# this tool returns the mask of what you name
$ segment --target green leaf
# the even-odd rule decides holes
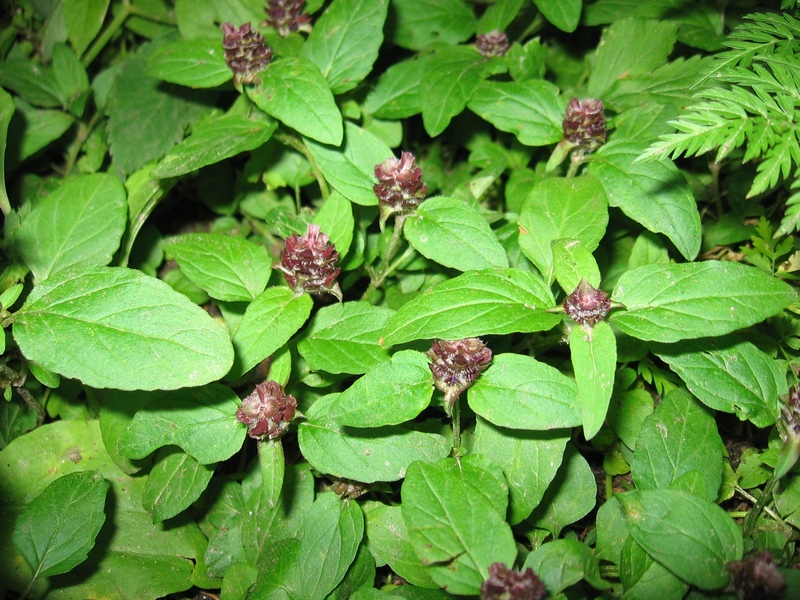
[[[58,273],[34,288],[23,307],[17,313],[12,332],[23,354],[29,359],[62,376],[79,379],[89,386],[133,390],[175,389],[190,386],[199,386],[223,377],[232,365],[233,354],[227,332],[202,309],[161,281],[137,271],[121,268],[90,267]]]
[[[757,428],[766,428],[773,424],[780,413],[781,406],[779,397],[788,393],[785,374],[776,361],[749,342],[735,338],[713,338],[705,343],[682,343],[671,346],[659,346],[653,350],[656,355],[667,363],[682,379],[691,393],[706,405],[715,410],[736,414],[741,420],[750,420]]]
[[[313,306],[313,301],[308,294],[297,296],[286,287],[273,287],[266,290],[252,302],[248,306],[232,339],[235,354],[234,365],[230,374],[231,379],[240,377],[286,343],[305,323]]]
[[[18,99],[16,100],[17,116],[11,123],[12,138],[22,135],[18,151],[18,159],[23,160],[27,159],[57,140],[74,124],[74,119],[68,114],[59,110],[37,110]],[[19,133],[13,131],[18,128],[24,130]]]
[[[329,84],[332,92],[337,95],[351,90],[369,74],[378,55],[378,51],[383,41],[383,26],[386,19],[388,4],[388,0],[336,0],[328,8],[322,16],[315,20],[313,30],[302,47],[300,55],[310,60],[317,65]]]
[[[505,251],[487,222],[476,209],[461,201],[444,197],[427,198],[405,222],[404,233],[410,244],[424,256],[445,266],[462,271],[478,270],[496,267],[508,267],[508,260]]]
[[[595,251],[605,233],[608,222],[608,208],[606,194],[600,182],[592,176],[586,175],[576,178],[548,178],[535,185],[522,206],[519,221],[520,230],[519,241],[522,251],[546,277],[550,277],[553,260],[551,244],[556,239],[577,239],[590,251]]]
[[[373,190],[375,182],[374,167],[393,155],[392,150],[381,140],[369,132],[349,122],[344,123],[344,142],[339,148],[316,143],[312,140],[304,140],[313,157],[329,184],[351,202],[366,206],[377,205],[378,202]]]
[[[585,458],[569,443],[556,476],[541,501],[526,522],[534,527],[545,529],[557,537],[564,528],[581,519],[594,509],[597,501],[597,483],[592,469]]]
[[[519,82],[483,82],[477,87],[468,104],[468,108],[502,131],[513,133],[522,144],[529,146],[542,146],[558,142],[563,136],[562,124],[564,112],[564,103],[560,100],[558,88],[552,83],[542,80]]]
[[[675,388],[666,394],[653,413],[645,421],[637,440],[632,467],[632,474],[638,490],[646,490],[671,487],[676,481],[691,471],[702,473],[703,489],[693,491],[697,496],[711,502],[717,499],[722,478],[724,448],[712,413],[703,407],[686,391],[680,388]]]
[[[259,148],[269,140],[277,127],[277,123],[259,111],[254,110],[250,116],[228,114],[202,121],[194,129],[192,134],[171,150],[152,171],[152,176],[158,178],[174,177],[195,171],[205,166],[218,163],[233,156]]]
[[[354,227],[354,220],[351,202],[341,194],[334,190],[323,203],[315,215],[313,221],[328,236],[338,252],[340,257],[344,257],[347,253],[352,242]]]
[[[673,342],[686,339],[723,335],[760,322],[778,313],[797,299],[796,291],[788,285],[753,267],[731,262],[707,261],[707,262],[664,265],[648,265],[628,271],[618,280],[611,299],[624,305],[628,310],[611,313],[610,322],[624,332],[639,339],[663,342]]]
[[[553,264],[555,277],[564,291],[568,294],[575,290],[583,279],[596,288],[600,286],[601,278],[600,272],[596,262],[590,251],[578,240],[561,239],[552,241],[551,246],[553,254]]]
[[[726,563],[741,559],[743,552],[742,533],[731,517],[720,507],[683,491],[667,489],[658,489],[625,493],[616,496],[625,510],[631,535],[652,557],[686,582],[705,590],[713,590],[721,588],[730,582],[730,574]]]
[[[254,87],[247,87],[247,95],[259,108],[304,136],[325,144],[337,146],[343,141],[342,118],[328,84],[316,65],[305,58],[296,57],[276,59],[261,74],[261,83]]]
[[[225,61],[223,48],[219,38],[204,38],[202,39],[180,40],[164,44],[147,58],[146,74],[151,77],[192,88],[208,88],[218,86],[232,79],[233,73]]]
[[[150,161],[161,157],[183,138],[187,125],[209,110],[203,95],[197,93],[186,96],[185,90],[146,75],[147,56],[157,47],[151,43],[142,47],[136,54],[123,62],[114,76],[113,83],[107,102],[109,140],[114,164],[124,173],[131,173]]]
[[[627,595],[633,598],[648,598],[657,597],[664,600],[680,600],[685,597],[689,586],[660,563],[656,561],[637,544],[631,536],[627,535],[621,551],[619,564],[620,570],[620,578]]]
[[[580,581],[585,580],[596,589],[608,589],[612,585],[602,579],[598,560],[589,546],[574,539],[558,539],[542,545],[529,555],[524,564],[522,570],[530,568],[538,575],[546,586],[549,593],[555,597],[563,590]]]
[[[243,238],[230,235],[206,233],[180,235],[163,242],[165,251],[175,257],[182,271],[194,284],[203,289],[213,298],[224,301],[251,301],[260,295],[265,289],[271,273],[272,260],[265,248],[252,243]]]
[[[189,455],[171,448],[167,448],[161,451],[155,465],[148,476],[143,495],[143,507],[153,515],[153,522],[157,523],[180,514],[197,500],[208,485],[215,470],[216,464],[204,465]]]
[[[230,389],[219,384],[211,384],[200,388],[179,390],[156,396],[144,409],[139,410],[116,444],[121,454],[134,459],[144,458],[156,449],[169,445],[176,445],[203,465],[224,461],[240,450],[247,429],[235,419],[235,413],[241,404],[237,395]]]
[[[96,471],[85,471],[65,475],[55,480],[25,508],[17,520],[12,537],[14,545],[34,572],[36,577],[45,577],[68,572],[86,559],[106,518],[104,511],[108,482]]]
[[[15,238],[15,247],[36,277],[40,281],[60,271],[75,267],[107,265],[118,248],[126,225],[127,210],[125,189],[119,179],[109,174],[95,174],[66,179],[59,187],[43,200],[24,218]]]
[[[439,588],[431,580],[425,567],[412,548],[402,514],[401,506],[394,506],[381,504],[366,513],[367,542],[370,550],[376,558],[377,564],[388,564],[393,571],[412,585],[424,588]]]
[[[665,20],[648,20],[631,17],[614,22],[602,35],[588,83],[588,96],[601,99],[614,82],[625,77],[648,73],[658,67],[662,66],[671,52],[676,39],[677,23]]]
[[[364,112],[385,119],[402,119],[422,112],[420,92],[424,78],[425,66],[428,55],[422,56],[416,55],[406,60],[397,62],[386,69],[380,76],[375,85],[366,96],[363,107]]]
[[[64,23],[68,32],[69,40],[78,56],[82,55],[100,31],[105,18],[110,1],[106,0],[63,0],[63,7]]]
[[[445,438],[436,434],[418,432],[398,426],[390,426],[372,429],[352,429],[341,426],[328,419],[325,412],[338,396],[334,395],[319,400],[307,413],[308,421],[300,423],[298,435],[301,452],[311,465],[320,472],[368,483],[379,481],[396,481],[405,477],[408,466],[415,461],[433,462],[449,455],[450,446]]]
[[[5,166],[6,160],[5,156],[8,139],[8,127],[15,110],[15,108],[12,97],[0,87],[0,204],[3,208],[3,214],[10,212],[10,201],[7,192],[5,182]]]
[[[361,374],[390,359],[388,353],[380,344],[381,333],[394,311],[362,302],[346,302],[323,307],[316,313],[302,340],[297,345],[298,351],[308,363],[311,369],[335,373]]]
[[[459,44],[474,34],[476,19],[471,9],[464,0],[393,0],[392,5],[393,16],[391,41],[401,47],[412,50],[419,50],[435,42],[451,45]]]
[[[340,395],[325,416],[341,425],[361,428],[380,427],[386,425],[397,425],[412,420],[429,405],[433,391],[432,377],[427,357],[422,353],[410,350],[399,352],[393,356],[390,362],[383,362],[373,368]]]
[[[468,391],[469,405],[476,413],[495,425],[514,429],[545,430],[572,427],[581,424],[580,413],[577,404],[577,389],[573,380],[564,375],[557,369],[528,356],[513,354],[500,354],[493,357],[491,366],[479,377]]]
[[[570,331],[569,340],[572,364],[578,391],[578,398],[584,435],[587,440],[592,439],[600,430],[605,420],[614,386],[617,353],[615,336],[610,326],[602,320],[590,329],[577,325]]]
[[[11,59],[0,62],[0,85],[16,93],[27,102],[36,106],[49,108],[62,106],[63,102],[52,69],[44,67],[32,61],[19,59]]]
[[[420,339],[453,339],[503,333],[545,331],[555,326],[561,320],[558,316],[544,311],[555,304],[550,290],[537,275],[516,269],[509,268],[468,272],[433,287],[404,305],[392,317],[387,325],[383,344],[389,346]]]
[[[60,89],[61,96],[65,99],[65,103],[70,113],[77,117],[82,116],[88,99],[89,81],[86,71],[73,50],[65,44],[57,43],[53,48],[53,54],[52,61],[55,80]]]
[[[454,46],[439,51],[425,63],[425,92],[421,97],[423,124],[428,135],[435,137],[444,131],[453,117],[461,113],[478,85],[483,79],[486,66],[484,59],[474,47]]]
[[[311,600],[323,600],[341,581],[354,559],[363,536],[364,526],[363,514],[358,504],[352,501],[342,501],[334,493],[327,493],[319,496],[307,514],[300,533],[300,546],[293,571],[285,578],[284,585],[291,598],[301,598]]]
[[[482,582],[488,577],[488,568],[494,561],[512,565],[517,553],[512,532],[505,520],[508,494],[508,488],[501,474],[497,473],[497,466],[478,454],[461,457],[460,464],[450,457],[434,464],[417,462],[411,465],[402,487],[402,513],[409,535],[410,542],[423,563],[429,565],[428,572],[434,582],[451,594],[478,595]]]
[[[561,30],[568,33],[575,31],[579,22],[582,8],[582,0],[533,0],[539,10],[547,20]]]
[[[608,143],[595,154],[589,166],[589,172],[600,180],[607,194],[609,204],[619,208],[627,215],[651,231],[665,234],[688,261],[694,259],[699,252],[701,240],[700,218],[691,188],[673,163],[664,157],[647,161],[634,162],[644,151],[644,144],[621,141]]]
[[[546,431],[526,431],[498,427],[479,417],[476,424],[473,452],[487,457],[501,467],[508,483],[510,494],[510,506],[508,520],[512,525],[518,523],[529,516],[531,512],[541,501],[548,487],[554,478],[561,463],[570,433],[567,429]]]

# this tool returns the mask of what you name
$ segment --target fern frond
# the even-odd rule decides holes
[[[792,172],[793,166],[800,163],[800,145],[795,134],[782,137],[777,144],[768,149],[757,166],[757,174],[750,189],[747,194],[748,199],[773,187],[777,184],[781,177],[788,178]]]
[[[794,180],[791,186],[793,192],[786,201],[786,206],[784,215],[774,237],[790,235],[799,229],[798,225],[800,222],[800,177]]]

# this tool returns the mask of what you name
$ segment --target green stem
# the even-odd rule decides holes
[[[571,178],[575,176],[580,166],[585,162],[586,158],[586,153],[581,149],[576,149],[571,153],[570,158],[570,165],[567,173],[565,178]]]
[[[778,481],[773,475],[768,481],[763,490],[762,494],[758,499],[755,505],[749,511],[743,525],[743,532],[745,536],[749,536],[755,527],[755,523],[767,504],[772,499],[772,493]],[[744,490],[739,490],[741,494]]]
[[[327,199],[330,195],[330,191],[326,180],[322,172],[319,168],[313,156],[304,143],[296,137],[283,131],[279,131],[274,134],[277,140],[286,145],[292,148],[303,155],[309,162],[319,186],[321,195],[323,200]]]
[[[408,215],[397,215],[395,219],[393,233],[385,253],[377,269],[372,273],[370,285],[361,298],[362,301],[368,301],[389,275],[397,269],[413,250],[410,248],[402,255],[398,261],[391,263],[400,245],[405,221]]]
[[[131,8],[129,0],[122,0],[119,11],[107,28],[96,38],[92,45],[84,54],[81,60],[84,67],[88,67],[104,48],[122,26],[127,18],[131,15]]]
[[[451,453],[454,458],[458,459],[461,455],[461,434],[460,411],[460,405],[457,398],[453,405],[452,410],[451,418],[453,435],[452,440],[452,448]]]

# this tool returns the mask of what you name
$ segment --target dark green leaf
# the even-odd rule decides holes
[[[420,93],[421,85],[424,78],[426,57],[415,56],[407,60],[398,62],[391,66],[382,73],[374,87],[367,95],[363,107],[364,111],[379,118],[390,119],[400,119],[422,112]]]
[[[602,320],[590,329],[577,325],[570,331],[569,342],[572,362],[578,393],[577,400],[579,404],[584,436],[588,440],[593,438],[600,430],[605,420],[614,385],[617,355],[615,336],[610,326]]]
[[[144,458],[158,448],[169,445],[177,445],[200,463],[206,465],[226,460],[239,450],[247,430],[235,417],[235,412],[242,403],[233,391],[219,384],[211,384],[195,389],[179,390],[158,396],[143,409],[138,411],[130,424],[123,433],[117,445],[121,454],[131,458]]]
[[[397,425],[412,420],[429,405],[433,391],[432,377],[427,357],[419,352],[408,350],[399,352],[393,356],[390,362],[383,362],[374,367],[340,395],[330,408],[325,417],[341,425],[362,428],[373,428],[388,425]]]
[[[561,463],[569,436],[569,430],[534,431],[524,431],[498,427],[479,417],[475,427],[474,453],[486,456],[501,467],[508,483],[510,492],[509,523],[516,524],[528,517],[533,509],[539,504],[556,473]]]
[[[343,373],[358,374],[365,373],[377,365],[389,359],[388,352],[380,346],[380,336],[393,311],[361,302],[348,302],[324,307],[318,311],[297,347],[298,351],[305,359],[313,370],[320,370],[332,373]]]
[[[701,240],[700,216],[690,187],[673,163],[664,157],[647,161],[634,162],[644,152],[645,144],[624,142],[617,143],[610,142],[599,150],[589,165],[589,172],[600,180],[606,192],[609,204],[619,208],[627,215],[651,231],[665,234],[688,261],[694,259],[699,251]]]
[[[484,59],[474,47],[456,46],[439,51],[425,63],[425,92],[421,98],[423,122],[426,131],[431,137],[435,137],[445,130],[452,118],[462,112],[478,85],[484,77],[485,65]]]
[[[424,564],[429,565],[428,572],[432,580],[452,594],[477,595],[481,585],[488,576],[488,568],[494,561],[512,565],[516,555],[516,548],[511,530],[505,519],[509,488],[494,464],[484,457],[472,454],[461,458],[460,464],[450,457],[436,463],[416,462],[410,467],[402,488],[402,512],[412,546]]]
[[[234,365],[230,375],[235,378],[241,376],[281,347],[301,328],[308,318],[314,302],[308,294],[297,296],[286,287],[273,287],[266,290],[252,302],[248,306],[232,340],[235,351]]]
[[[479,85],[468,104],[469,109],[494,125],[500,130],[513,133],[521,143],[530,146],[542,146],[558,142],[563,136],[562,124],[564,112],[564,104],[558,96],[560,90],[552,83],[542,80],[509,83],[505,82],[484,82]]]
[[[393,0],[392,7],[394,13],[392,42],[404,48],[412,50],[419,50],[435,42],[441,42],[448,45],[455,45],[468,39],[475,31],[476,19],[467,3],[462,0]]]
[[[192,88],[204,88],[215,87],[232,79],[233,73],[225,62],[223,46],[219,38],[204,39],[181,40],[168,43],[162,46],[148,57],[146,71],[148,76]]]
[[[538,275],[510,268],[468,272],[438,285],[407,303],[389,320],[384,337],[384,345],[389,346],[419,339],[455,339],[500,333],[545,331],[553,327],[561,320],[555,315],[544,311],[555,304],[549,289]]]
[[[0,87],[0,206],[4,207],[4,215],[10,210],[10,203],[6,189],[5,180],[5,156],[8,139],[8,127],[15,110],[15,108],[12,97]]]
[[[553,259],[551,244],[556,239],[578,239],[590,251],[595,251],[605,233],[608,222],[608,208],[606,194],[600,182],[592,176],[585,175],[577,178],[548,178],[534,186],[522,207],[519,222],[520,230],[519,241],[521,249],[526,255],[546,277],[550,277]]]
[[[64,0],[63,5],[64,22],[72,45],[77,55],[81,56],[100,31],[106,15],[110,0]]]
[[[38,577],[45,577],[68,572],[86,559],[105,520],[104,506],[109,483],[96,471],[84,471],[65,475],[54,481],[26,507],[17,520],[12,537],[15,547]]]
[[[441,264],[462,271],[478,270],[496,267],[508,267],[508,260],[505,251],[487,222],[476,209],[461,201],[444,197],[436,197],[425,200],[414,213],[406,220],[404,232],[410,244],[424,256]]]
[[[785,376],[776,361],[749,342],[732,338],[728,340],[716,338],[706,343],[683,343],[672,346],[660,346],[653,351],[673,369],[683,380],[689,390],[702,402],[713,409],[736,414],[740,419],[751,421],[756,427],[764,428],[773,424],[780,411],[779,397],[788,393]]]
[[[377,181],[374,175],[374,167],[393,155],[392,150],[381,140],[369,132],[349,122],[345,122],[344,131],[344,142],[339,148],[316,143],[312,140],[306,140],[306,144],[314,159],[328,182],[349,201],[362,205],[377,205],[378,202],[372,187]]]
[[[259,108],[304,136],[325,144],[337,146],[343,141],[342,118],[328,84],[316,65],[308,60],[300,57],[278,59],[273,62],[261,74],[261,84],[247,90],[248,95]]]
[[[645,421],[637,440],[632,469],[632,474],[638,490],[646,490],[671,487],[679,479],[691,471],[701,473],[705,484],[701,490],[691,490],[699,497],[711,502],[717,499],[722,478],[724,448],[712,414],[695,400],[688,392],[679,387],[666,394],[653,413]]]
[[[378,55],[378,51],[383,41],[383,27],[386,17],[388,4],[388,0],[336,0],[314,24],[312,32],[302,47],[301,56],[309,59],[317,65],[329,84],[332,92],[337,95],[352,89],[369,74]]]
[[[23,220],[15,239],[16,249],[39,281],[44,280],[51,275],[69,268],[107,265],[118,248],[124,231],[127,217],[126,191],[119,179],[109,174],[94,174],[67,179],[54,191],[37,205]]]
[[[795,290],[786,284],[753,267],[731,262],[707,262],[663,265],[648,265],[628,271],[619,279],[612,295],[612,300],[623,304],[628,310],[611,313],[610,322],[624,332],[639,339],[666,342],[673,342],[686,339],[723,335],[759,322],[779,312],[797,299]]]
[[[265,289],[271,273],[272,260],[264,246],[258,246],[242,238],[230,235],[200,233],[184,235],[167,240],[163,243],[166,252],[175,257],[182,271],[194,284],[203,289],[213,298],[225,301],[251,301],[260,295]]]
[[[741,531],[731,517],[720,507],[683,491],[667,489],[656,489],[617,495],[627,515],[630,532],[636,542],[656,560],[687,582],[705,590],[719,589],[730,582],[730,574],[726,563],[742,558],[743,544]]]
[[[548,591],[554,596],[568,587],[584,579],[596,589],[607,589],[612,585],[603,580],[600,574],[599,562],[589,546],[574,539],[559,539],[543,545],[529,555],[524,564],[523,569],[532,568],[545,584]]]
[[[195,171],[205,166],[217,163],[236,155],[259,148],[269,140],[277,127],[277,123],[255,109],[252,115],[246,116],[235,114],[228,114],[199,122],[191,135],[176,146],[163,158],[153,170],[152,176],[158,178],[174,177]]]
[[[15,339],[26,357],[61,375],[79,379],[89,386],[122,389],[174,389],[189,386],[198,386],[223,377],[232,365],[233,351],[226,331],[202,309],[161,281],[133,270],[104,267],[90,267],[78,270],[63,271],[35,287],[16,317],[13,329]]]
[[[583,0],[533,0],[537,7],[548,21],[563,31],[570,33],[576,29],[580,18]]]
[[[148,476],[143,497],[143,507],[153,515],[153,521],[157,523],[178,515],[198,499],[207,486],[214,472],[216,464],[204,465],[185,453],[169,448],[161,452],[155,465]]]
[[[74,119],[68,114],[59,110],[38,110],[33,108],[20,100],[16,100],[17,117],[11,123],[12,138],[18,136],[21,132],[22,138],[19,143],[18,156],[19,160],[27,159],[57,140],[74,124]],[[13,131],[18,127],[24,130],[19,133]]]
[[[31,61],[18,59],[11,59],[0,62],[0,85],[16,93],[26,101],[35,106],[49,108],[62,106],[62,102],[52,69],[46,68]]]
[[[468,391],[469,405],[476,413],[495,425],[514,429],[545,430],[572,427],[581,424],[580,410],[577,404],[577,389],[574,381],[553,367],[531,357],[515,354],[500,354],[493,357],[492,364],[476,381]]]
[[[626,591],[626,595],[632,598],[646,598],[657,597],[664,600],[681,600],[686,594],[688,585],[645,552],[637,542],[628,534],[621,552],[620,569],[620,579]]]

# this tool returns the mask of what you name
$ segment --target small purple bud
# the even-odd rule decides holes
[[[283,272],[287,284],[299,295],[305,292],[316,294],[327,292],[333,294],[341,301],[342,297],[340,289],[336,279],[341,269],[334,267],[339,257],[335,247],[317,225],[309,224],[306,234],[301,236],[293,235],[286,239],[279,269]]]
[[[481,600],[542,600],[547,594],[546,586],[536,575],[532,569],[528,568],[522,573],[509,568],[501,562],[490,564],[489,571],[489,577],[481,586]]]
[[[375,166],[374,173],[379,182],[373,186],[374,192],[379,201],[381,215],[380,220],[381,229],[390,215],[395,213],[406,214],[412,212],[425,198],[427,191],[427,185],[422,182],[422,171],[416,164],[414,155],[409,152],[402,152],[400,159],[392,157]]]
[[[265,25],[275,28],[281,36],[285,38],[289,36],[291,32],[300,31],[311,32],[311,17],[304,12],[304,0],[269,0],[265,9],[268,18],[264,21]]]
[[[606,126],[603,102],[597,99],[589,99],[583,100],[573,97],[568,103],[563,124],[563,131],[564,137],[571,145],[580,147],[586,151],[591,152],[595,150],[605,142],[606,136]]]
[[[609,296],[601,290],[595,288],[583,278],[577,287],[564,301],[563,306],[566,313],[577,324],[590,327],[605,319],[611,307]]]
[[[248,436],[259,440],[279,438],[287,430],[296,410],[297,403],[294,397],[284,394],[282,387],[277,382],[269,380],[257,385],[254,391],[242,401],[242,406],[237,410],[235,415],[238,421],[248,426]]]
[[[481,55],[485,58],[500,57],[505,55],[509,48],[509,42],[506,34],[498,30],[494,30],[485,34],[478,34],[475,45]]]
[[[434,385],[445,394],[444,408],[448,415],[452,414],[453,406],[462,392],[470,386],[481,372],[486,369],[492,357],[492,352],[479,338],[467,338],[453,341],[435,340],[426,355],[433,361],[429,366],[434,377]]]
[[[234,84],[238,86],[242,83],[247,84],[253,83],[256,79],[257,74],[265,69],[272,60],[272,50],[265,45],[264,37],[258,32],[252,29],[250,23],[246,23],[237,29],[230,23],[224,23],[220,26],[223,33],[223,46],[226,64],[234,72]]]
[[[782,597],[787,585],[785,578],[780,572],[775,564],[772,556],[769,551],[765,550],[760,553],[739,561],[733,561],[727,565],[732,575],[732,584],[739,593],[738,596],[747,600],[776,600]]]

